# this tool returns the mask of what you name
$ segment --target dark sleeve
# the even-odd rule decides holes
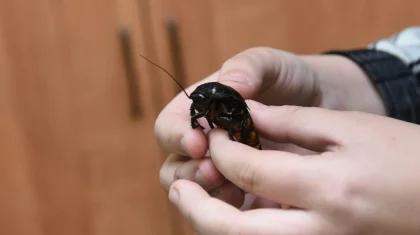
[[[389,38],[381,39],[365,48],[346,50],[332,50],[325,53],[328,54],[336,54],[344,56],[350,59],[360,66],[366,73],[376,88],[383,100],[387,111],[387,116],[397,119],[413,123],[420,124],[420,92],[419,88],[420,70],[420,28],[411,27]]]

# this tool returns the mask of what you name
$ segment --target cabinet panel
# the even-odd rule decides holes
[[[256,1],[241,1],[235,0],[227,1],[214,0],[214,15],[215,33],[220,56],[224,58],[245,48],[255,46],[271,46],[299,53],[315,53],[332,48],[344,48],[366,46],[368,43],[396,32],[407,26],[419,24],[420,20],[415,15],[420,3],[412,0],[383,2],[378,0],[371,1],[363,0],[350,0],[338,1],[324,0],[310,1],[306,0],[288,1],[284,0],[280,1],[276,0],[266,1],[262,4]]]
[[[32,182],[31,168],[28,162],[29,149],[25,145],[25,136],[21,129],[22,129],[16,109],[12,104],[16,103],[14,88],[15,88],[8,49],[6,44],[2,18],[0,20],[0,103],[0,108],[2,111],[0,117],[0,128],[1,132],[0,137],[0,193],[0,206],[1,210],[0,217],[0,226],[2,234],[29,234],[40,235],[42,231],[41,225],[38,222],[38,207],[36,201],[36,194]],[[21,225],[24,220],[24,226]]]
[[[297,53],[315,53],[334,48],[344,48],[361,47],[380,38],[389,36],[409,26],[419,25],[420,20],[416,15],[416,11],[420,6],[420,2],[413,0],[396,1],[364,0],[345,0],[341,1],[323,0],[297,0],[293,1],[281,0],[256,1],[252,0],[215,0],[200,2],[189,0],[182,0],[177,8],[179,16],[184,59],[186,66],[187,84],[192,84],[220,68],[223,62],[235,54],[247,48],[258,46],[269,46]]]
[[[118,31],[119,24],[128,25],[133,45],[133,56],[143,47],[137,8],[127,8],[128,4],[135,4],[135,1],[53,1],[48,0],[30,1],[0,1],[0,74],[2,115],[0,119],[1,160],[0,186],[2,193],[0,197],[0,234],[87,234],[172,234],[170,208],[166,193],[160,187],[158,174],[162,159],[153,135],[153,128],[156,111],[152,96],[153,90],[149,74],[143,72],[138,59],[134,61],[139,87],[138,100],[141,105],[142,115],[136,118],[131,117],[128,87]],[[127,9],[134,9],[130,18]]]

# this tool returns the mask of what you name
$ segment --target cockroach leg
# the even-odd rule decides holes
[[[201,113],[196,113],[196,112],[192,106],[190,109],[191,121],[191,125],[193,129],[194,129],[198,127],[201,127],[199,128],[204,129],[204,127],[199,124],[197,120],[199,118],[204,117],[207,112],[208,111],[199,112]]]
[[[207,121],[211,129],[212,128],[213,130],[214,126],[212,122],[209,118],[206,118]]]
[[[234,134],[235,124],[233,123],[229,126],[228,131],[228,135],[229,139],[233,141],[235,140],[234,138]]]
[[[246,117],[241,120],[241,136],[242,142],[246,143],[246,142],[248,139],[248,133],[247,126],[248,118]]]

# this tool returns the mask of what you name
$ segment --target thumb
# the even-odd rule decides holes
[[[197,184],[193,182],[185,180],[179,180],[174,182],[170,189],[169,198],[171,201],[189,221],[193,226],[195,230],[201,234],[220,234],[229,227],[229,225],[234,223],[238,216],[239,210],[236,208],[222,201],[212,197],[202,188]],[[224,224],[226,227],[219,226]]]
[[[352,122],[355,116],[349,113],[313,107],[289,106],[267,106],[254,101],[250,100],[246,102],[249,105],[254,124],[257,130],[261,136],[268,140],[283,143],[290,143],[306,149],[318,152],[327,151],[347,144],[350,140],[358,137],[361,130]]]
[[[258,47],[260,48],[253,48],[245,50],[227,60],[222,66],[218,80],[218,82],[231,87],[236,90],[246,99],[251,98],[271,87],[280,77],[281,70],[280,69],[281,61],[285,60],[285,52],[270,48]]]

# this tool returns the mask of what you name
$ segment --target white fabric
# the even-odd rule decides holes
[[[411,67],[412,67],[412,71],[416,74],[420,72],[420,27],[413,26],[406,28],[400,32],[391,36],[392,37],[381,39],[373,43],[368,46],[369,48],[384,51],[392,54],[398,57],[406,64]]]

